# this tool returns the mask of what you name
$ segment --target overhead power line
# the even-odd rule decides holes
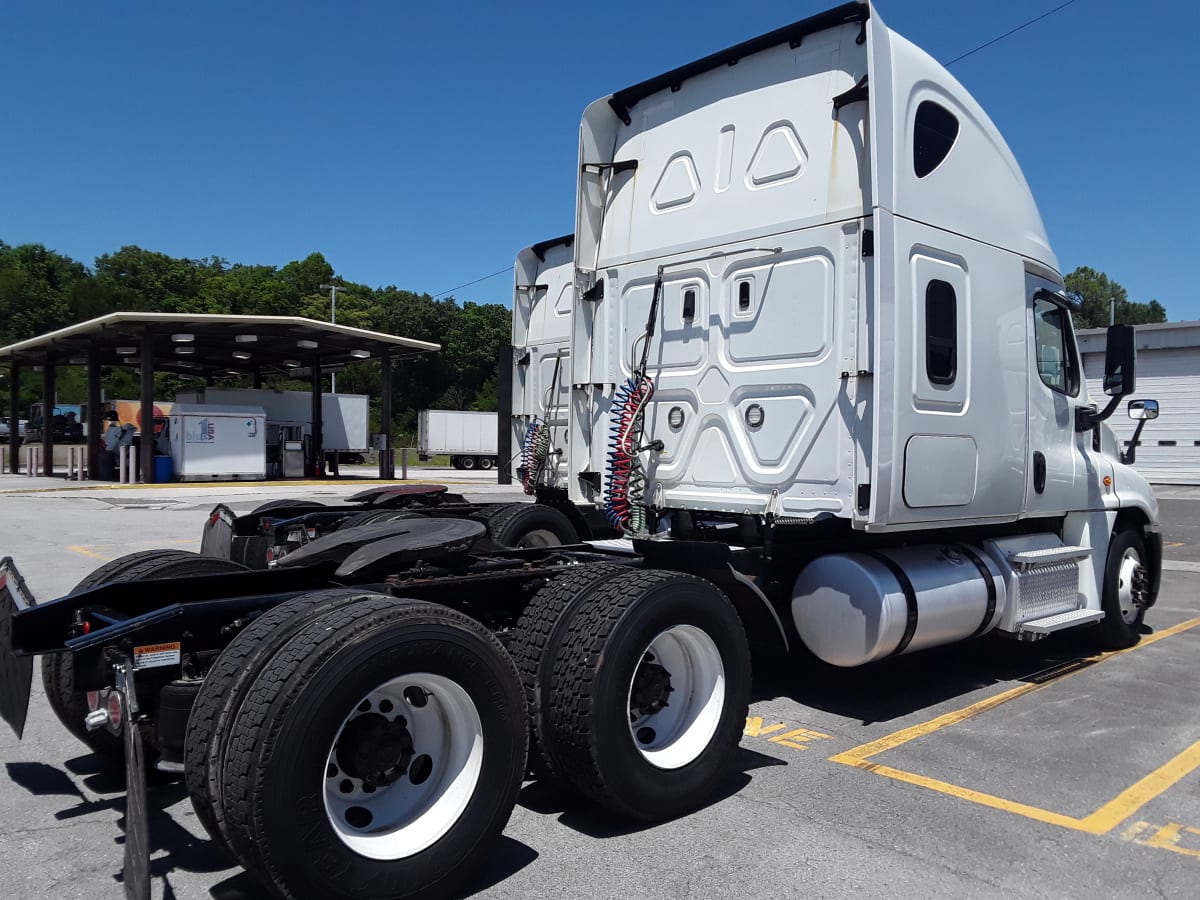
[[[1020,31],[1052,15],[1073,4],[1077,0],[1066,0],[1068,1],[1043,14],[1027,21],[1005,33],[974,48],[950,60],[942,65],[948,67]]]
[[[466,287],[474,285],[498,276],[507,272],[512,272],[512,266],[508,266],[500,270],[439,293],[432,295],[432,299],[436,299],[452,293]]]

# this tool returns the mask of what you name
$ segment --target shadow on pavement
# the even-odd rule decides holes
[[[519,805],[533,812],[547,815],[558,814],[560,823],[584,835],[602,839],[630,835],[660,826],[662,822],[641,822],[605,810],[550,777],[526,784],[518,798]],[[750,772],[758,768],[787,765],[784,761],[739,746],[730,767],[700,809],[715,805],[740,792],[751,780]]]
[[[785,697],[805,706],[860,721],[864,725],[890,721],[955,699],[990,686],[1015,682],[1040,682],[1090,664],[1089,659],[1100,651],[1085,630],[1052,634],[1041,641],[1026,643],[994,636],[925,650],[855,668],[840,668],[822,662],[804,648],[793,649],[786,666],[774,665],[769,672],[756,676],[753,691],[754,701]],[[1153,630],[1143,627],[1143,635]]]

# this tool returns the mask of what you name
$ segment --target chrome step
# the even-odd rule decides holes
[[[1025,622],[1020,625],[1019,636],[1025,639],[1037,639],[1051,633],[1073,627],[1096,622],[1102,619],[1105,614],[1102,610],[1084,609],[1075,610]]]
[[[1011,564],[1018,569],[1026,569],[1031,567],[1085,559],[1090,557],[1092,552],[1091,548],[1079,546],[1063,546],[1040,549],[1009,552],[1007,556]]]

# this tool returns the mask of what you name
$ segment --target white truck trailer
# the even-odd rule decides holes
[[[1161,547],[1155,498],[1103,422],[1135,387],[1133,329],[1110,328],[1101,411],[1086,392],[1059,269],[1021,170],[986,114],[943,67],[885,26],[870,3],[849,3],[612,94],[587,107],[580,130],[565,486],[535,481],[537,502],[486,510],[426,486],[387,486],[363,493],[357,510],[280,500],[242,517],[221,506],[208,515],[201,557],[161,550],[108,562],[68,596],[35,606],[10,560],[0,560],[0,715],[21,733],[34,654],[42,654],[45,695],[64,723],[98,750],[124,757],[129,785],[124,883],[131,896],[149,896],[143,748],[184,770],[196,815],[215,841],[278,895],[299,899],[450,896],[503,828],[524,778],[528,734],[547,771],[601,807],[644,822],[673,818],[707,803],[731,764],[746,722],[753,666],[804,651],[837,666],[877,665],[902,653],[984,636],[1032,640],[1079,627],[1105,648],[1132,645],[1159,590]],[[581,545],[500,549],[488,541],[518,514],[587,523],[583,512],[602,508],[626,538]],[[235,539],[282,533],[297,545],[266,571],[247,572],[229,558]],[[1133,400],[1128,412],[1143,423],[1158,412],[1154,400]]]
[[[442,410],[421,410],[418,415],[418,453],[422,460],[441,454],[449,454],[452,468],[491,470],[497,463],[498,414],[493,412]]]

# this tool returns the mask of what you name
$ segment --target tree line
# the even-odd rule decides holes
[[[330,296],[319,285],[338,283],[337,323],[441,344],[443,352],[406,355],[393,362],[393,432],[400,441],[413,435],[417,410],[427,408],[496,410],[498,358],[511,333],[511,313],[506,306],[436,298],[393,286],[374,288],[335,277],[334,269],[320,252],[279,267],[236,263],[217,257],[188,260],[130,245],[96,258],[92,267],[38,244],[11,246],[0,240],[0,347],[116,311],[257,315],[297,315],[327,321],[330,317]],[[362,362],[338,375],[338,392],[369,394],[372,398],[372,430],[378,430],[379,364]],[[138,397],[140,388],[133,370],[107,366],[101,374],[106,398]],[[66,404],[86,401],[86,373],[82,367],[61,367],[57,375],[58,400]],[[172,399],[177,389],[195,388],[195,380],[161,373],[155,388],[158,399]],[[21,416],[40,395],[41,376],[22,372]],[[307,383],[265,377],[263,385],[285,389],[307,389]],[[251,387],[249,376],[227,381],[230,387]],[[7,406],[7,382],[0,391],[0,404]]]

